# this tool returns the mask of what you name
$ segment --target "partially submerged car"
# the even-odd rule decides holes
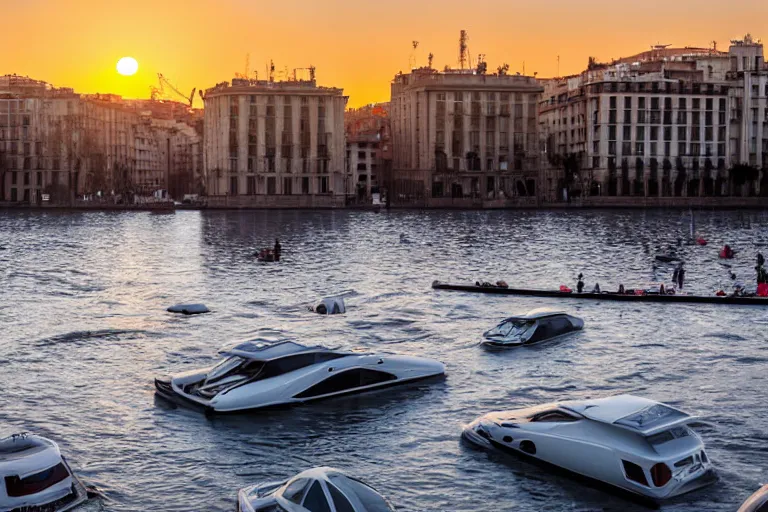
[[[71,510],[86,501],[88,497],[86,489],[73,473],[61,454],[58,446],[55,442],[40,436],[24,434],[15,434],[10,436],[0,439],[0,511],[32,511],[63,512]]]
[[[237,512],[394,512],[393,506],[373,488],[358,479],[350,477],[337,469],[326,467],[319,467],[302,472],[288,480],[255,485],[239,490]]]
[[[703,487],[716,479],[712,464],[705,452],[702,440],[688,425],[698,422],[695,418],[670,406],[644,398],[628,395],[621,395],[601,399],[559,402],[524,409],[486,414],[464,427],[463,438],[479,446],[523,456],[652,500],[667,499]]]
[[[268,343],[257,341],[248,341],[219,352],[225,358],[213,367],[195,370],[170,377],[155,379],[156,392],[163,397],[173,400],[179,399],[187,403],[203,407],[207,413],[229,413],[302,403],[349,394],[361,393],[443,375],[445,370],[443,364],[435,360],[418,357],[337,351],[320,346],[307,346],[291,341]]]
[[[768,512],[768,485],[764,485],[744,502],[738,510],[738,512]]]
[[[494,328],[484,333],[483,345],[496,348],[504,348],[535,344],[545,341],[552,340],[582,330],[585,322],[581,319],[563,312],[544,309],[536,309],[524,315],[509,317]]]

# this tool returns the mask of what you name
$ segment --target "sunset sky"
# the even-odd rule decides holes
[[[561,75],[583,70],[590,55],[606,60],[644,51],[653,43],[707,47],[713,39],[725,50],[730,40],[751,32],[755,38],[768,37],[768,2],[761,0],[735,0],[725,3],[708,0],[627,1],[603,0],[540,0],[535,2],[508,0],[390,0],[379,2],[368,0],[281,0],[132,0],[128,2],[106,2],[102,0],[2,0],[3,28],[0,32],[0,74],[17,73],[86,93],[108,92],[130,97],[149,97],[149,85],[157,85],[156,73],[161,72],[188,95],[193,87],[206,88],[245,71],[246,54],[250,54],[250,68],[265,77],[268,60],[273,59],[279,75],[287,68],[315,66],[319,84],[344,88],[352,106],[389,99],[389,84],[395,72],[408,70],[412,52],[411,40],[421,42],[415,56],[418,65],[425,65],[429,51],[435,54],[434,67],[457,66],[459,30],[467,29],[472,60],[484,52],[490,70],[507,61],[512,71],[538,72],[539,77],[556,75],[559,54]],[[139,63],[139,72],[130,78],[118,75],[114,66],[122,56],[133,56]]]

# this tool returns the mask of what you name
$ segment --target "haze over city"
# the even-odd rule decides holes
[[[24,2],[4,2],[4,19],[14,21],[5,25],[0,37],[3,48],[14,48],[0,55],[0,67],[7,73],[26,75],[85,93],[112,93],[134,98],[147,98],[159,71],[181,90],[204,89],[245,71],[246,56],[250,54],[249,70],[264,76],[270,58],[275,64],[277,76],[292,68],[316,66],[319,84],[343,87],[352,107],[389,99],[389,83],[397,71],[407,72],[412,62],[424,66],[431,51],[436,68],[458,65],[458,30],[465,29],[470,34],[469,51],[473,59],[483,53],[491,71],[504,62],[509,64],[511,73],[523,71],[543,77],[581,72],[590,55],[603,61],[634,54],[656,44],[708,47],[716,40],[719,48],[726,49],[730,40],[750,31],[759,35],[765,31],[766,23],[745,24],[745,19],[768,20],[768,4],[754,0],[736,0],[727,4],[711,1],[644,2],[641,9],[633,2],[620,3],[598,0],[576,3],[558,0],[531,3],[494,0],[433,2],[396,0],[382,4],[336,0],[322,3],[301,0],[267,3],[239,0],[225,0],[215,3],[202,0],[135,1],[128,4],[83,0],[70,1],[36,0]],[[138,73],[129,77],[118,75],[114,66],[123,56],[133,56],[139,63]],[[414,53],[413,40],[420,42]]]

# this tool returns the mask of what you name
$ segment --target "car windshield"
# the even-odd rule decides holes
[[[485,334],[486,337],[494,337],[507,338],[520,336],[527,331],[530,327],[534,325],[535,322],[523,320],[506,320]]]
[[[363,508],[367,512],[393,512],[393,510],[389,505],[386,500],[379,495],[376,491],[367,485],[357,480],[340,475],[331,475],[329,478],[330,482],[340,489],[345,495],[351,499],[354,497],[353,501],[359,501]]]
[[[212,380],[224,375],[241,365],[244,360],[243,358],[236,356],[232,356],[227,358],[220,362],[211,369],[207,376],[207,380]]]

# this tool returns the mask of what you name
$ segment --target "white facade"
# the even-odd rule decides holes
[[[501,197],[515,195],[518,189],[512,185],[518,178],[523,179],[526,174],[535,178],[539,169],[538,126],[538,103],[542,89],[532,77],[478,74],[468,70],[439,72],[423,67],[405,75],[397,75],[393,81],[390,110],[393,148],[393,167],[395,173],[413,170],[430,172],[436,174],[428,184],[427,194],[433,197]]]
[[[345,195],[344,159],[345,153],[344,128],[344,112],[346,100],[341,89],[319,87],[312,81],[272,82],[234,79],[231,86],[225,82],[207,90],[204,97],[205,105],[204,149],[208,194],[236,196],[251,195]]]
[[[768,73],[762,61],[762,45],[748,41],[735,42],[728,53],[694,49],[660,50],[661,56],[648,52],[635,62],[626,59],[610,66],[596,66],[578,76],[547,81],[540,108],[542,138],[546,141],[546,160],[554,172],[549,172],[546,186],[552,196],[562,184],[563,164],[567,158],[575,158],[579,165],[582,193],[586,195],[692,196],[728,194],[728,169],[737,164],[748,164],[762,169],[768,162],[768,116],[766,108]]]

